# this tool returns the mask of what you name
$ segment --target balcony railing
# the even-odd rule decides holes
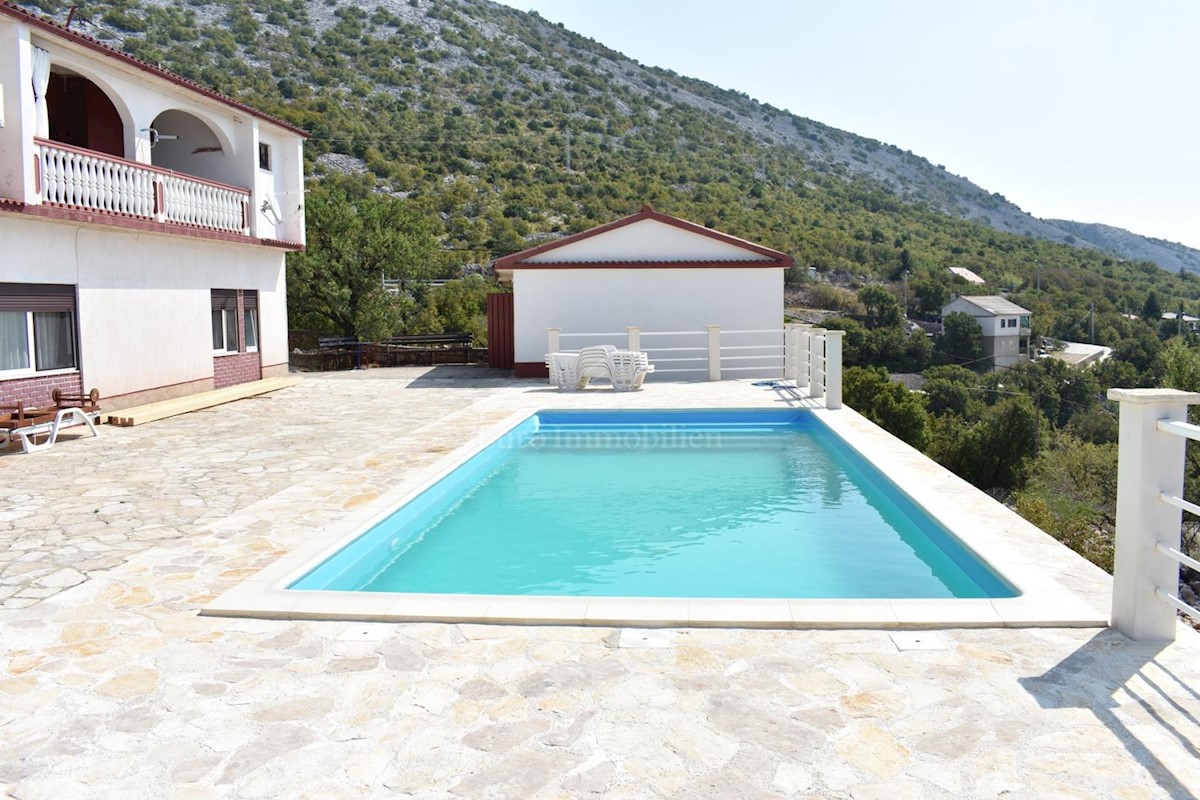
[[[40,165],[39,192],[43,203],[225,232],[248,235],[250,191],[243,189],[42,139],[35,139]]]

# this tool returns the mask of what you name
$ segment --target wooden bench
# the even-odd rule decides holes
[[[339,337],[318,337],[318,346],[321,351],[332,351],[332,364],[324,356],[320,366],[322,371],[329,371],[333,369],[339,369],[362,368],[362,352],[363,344],[354,337],[343,336]],[[353,354],[352,362],[345,357],[352,352]],[[342,366],[343,361],[347,362],[346,366]]]
[[[462,363],[469,363],[473,336],[469,333],[443,333],[441,334],[422,334],[397,336],[388,338],[382,343],[387,347],[397,347],[407,350],[420,350],[428,355],[428,364],[433,366],[435,354],[440,351],[462,351]]]

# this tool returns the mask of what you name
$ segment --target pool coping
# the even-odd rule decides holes
[[[992,599],[763,599],[533,596],[389,593],[289,589],[285,588],[396,509],[422,492],[542,408],[526,408],[484,429],[437,462],[402,479],[394,488],[320,532],[308,542],[205,604],[200,613],[209,616],[390,622],[431,622],[666,627],[820,628],[1106,627],[1109,619],[1066,588],[1036,562],[1020,555],[1007,539],[1032,533],[1048,536],[1010,510],[848,408],[832,410],[805,404],[834,435],[877,468],[915,503],[1020,592],[1017,597]],[[735,407],[681,406],[680,410],[731,410]],[[750,403],[736,408],[761,409],[763,405]]]

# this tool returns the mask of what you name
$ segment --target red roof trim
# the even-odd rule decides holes
[[[626,262],[626,266],[661,266],[694,267],[749,266],[790,268],[795,263],[791,256],[728,234],[722,233],[691,222],[654,211],[649,205],[645,205],[636,213],[600,226],[497,259],[493,263],[493,268],[498,271],[535,268],[617,268],[614,262],[591,261],[583,262],[556,262],[522,263],[526,259],[545,252],[645,220],[652,220],[748,250],[767,257],[765,261],[664,262],[660,261]]]
[[[169,234],[195,238],[264,246],[294,251],[304,251],[304,244],[257,238],[230,232],[195,227],[88,209],[79,209],[50,204],[30,205],[12,201],[0,201],[0,211],[86,224],[93,224],[156,233]]]
[[[41,30],[50,33],[131,65],[195,92],[283,128],[304,138],[309,138],[310,134],[304,130],[281,119],[255,109],[177,74],[129,55],[82,33],[70,30],[55,22],[17,6],[8,0],[0,0],[0,12],[16,18]]]
[[[787,265],[773,261],[687,261],[601,262],[541,262],[517,265],[503,269],[537,270],[542,269],[566,270],[577,269],[658,269],[751,268],[784,269]]]

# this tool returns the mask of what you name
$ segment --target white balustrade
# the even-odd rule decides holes
[[[1132,640],[1169,641],[1175,639],[1177,610],[1200,620],[1200,611],[1185,604],[1178,596],[1180,563],[1196,569],[1200,564],[1180,551],[1182,511],[1200,515],[1200,506],[1183,500],[1185,444],[1187,439],[1200,439],[1200,427],[1186,422],[1188,405],[1200,404],[1200,394],[1167,389],[1110,389],[1108,397],[1120,403],[1114,575],[1112,602],[1112,626]]]
[[[787,325],[783,329],[745,330],[724,329],[718,325],[708,325],[702,330],[655,331],[632,325],[621,332],[563,332],[559,327],[547,328],[547,352],[575,352],[586,346],[611,345],[646,352],[656,367],[652,379],[670,378],[719,380],[740,377],[757,377],[791,380],[796,389],[805,390],[809,398],[822,399],[828,409],[840,408],[842,404],[842,331],[817,329],[807,325]]]
[[[45,203],[122,215],[207,229],[247,234],[244,209],[250,195],[248,191],[220,185],[143,165],[41,140],[36,140],[41,166],[41,199]],[[162,206],[158,206],[156,195],[161,196]]]

